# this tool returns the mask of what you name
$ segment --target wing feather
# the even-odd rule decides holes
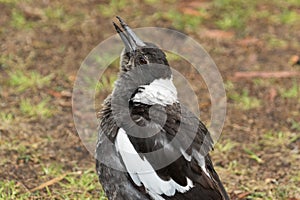
[[[140,103],[132,106],[132,119],[139,115],[139,123],[143,122],[146,126],[151,123],[156,123],[161,126],[161,130],[153,136],[148,138],[138,138],[127,134],[130,141],[136,151],[149,162],[158,177],[162,180],[172,180],[181,186],[188,186],[189,179],[193,185],[189,190],[181,190],[177,188],[172,193],[164,192],[162,193],[145,186],[150,193],[162,195],[165,199],[172,198],[176,199],[177,195],[183,196],[187,195],[187,197],[181,199],[192,199],[190,193],[197,195],[206,194],[207,197],[211,196],[215,199],[226,199],[228,197],[217,175],[213,169],[208,153],[213,147],[213,141],[208,131],[201,121],[192,113],[178,103],[166,106],[156,106],[151,108],[155,116],[149,116],[151,106]],[[175,161],[168,165],[162,168],[157,168],[157,163],[161,163],[168,159],[172,155],[179,155]],[[158,156],[152,157],[148,153],[164,148]],[[162,119],[161,115],[167,115],[166,120],[163,125],[159,119]],[[135,105],[138,108],[135,110]]]

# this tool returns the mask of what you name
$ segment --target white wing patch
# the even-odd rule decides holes
[[[149,85],[145,85],[139,86],[144,88],[144,90],[143,91],[138,93],[132,98],[133,102],[138,102],[150,105],[158,104],[161,105],[170,105],[176,102],[178,102],[177,95],[177,91],[172,81],[172,77],[169,79],[159,79],[155,80],[151,83]]]
[[[210,175],[207,170],[206,168],[205,159],[203,155],[202,155],[198,152],[194,150],[192,152],[193,157],[196,159],[198,164],[208,177],[210,177]]]
[[[209,177],[211,178],[209,173],[206,168],[205,159],[205,157],[195,150],[192,150],[192,155],[188,155],[185,151],[184,149],[180,148],[180,151],[183,156],[186,160],[190,162],[193,156],[193,158],[195,158],[198,164],[201,168],[204,173]]]
[[[144,186],[146,190],[151,197],[156,200],[161,200],[165,199],[159,195],[174,196],[176,191],[183,193],[189,190],[194,186],[192,181],[187,177],[187,186],[182,186],[177,183],[172,179],[166,181],[160,178],[146,158],[141,158],[130,141],[125,131],[121,128],[120,128],[117,135],[115,144],[117,150],[120,154],[125,165],[126,169],[134,183],[138,186]]]
[[[182,155],[183,155],[186,160],[190,162],[192,158],[192,156],[187,154],[184,149],[180,148],[180,151]]]

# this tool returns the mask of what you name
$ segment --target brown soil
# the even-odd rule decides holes
[[[20,195],[64,173],[83,171],[94,168],[94,159],[85,148],[77,134],[73,121],[72,113],[71,94],[76,74],[83,60],[95,46],[115,32],[111,23],[115,14],[122,16],[132,27],[157,26],[175,29],[171,20],[163,16],[153,16],[153,13],[163,13],[172,8],[186,14],[196,14],[195,6],[204,6],[209,14],[214,12],[212,4],[208,1],[171,3],[165,2],[161,5],[144,3],[138,0],[122,8],[116,8],[110,17],[100,12],[99,5],[113,6],[104,1],[69,1],[32,1],[27,2],[7,3],[0,1],[0,45],[1,49],[0,62],[0,113],[12,113],[13,119],[9,122],[0,121],[0,185],[7,181],[13,180],[16,184]],[[275,78],[235,79],[235,71],[288,71],[299,72],[300,67],[295,56],[299,56],[300,27],[299,20],[293,24],[287,24],[265,20],[249,20],[246,29],[219,30],[214,24],[217,19],[217,14],[207,15],[200,28],[179,30],[186,33],[202,44],[218,66],[225,83],[233,82],[234,88],[228,89],[227,116],[222,135],[216,148],[212,155],[217,170],[232,199],[299,199],[300,175],[300,157],[299,153],[300,143],[300,100],[299,76],[288,78]],[[43,87],[32,87],[20,92],[17,87],[11,84],[10,73],[18,70],[28,73],[35,70],[43,76],[53,74],[51,82]],[[204,121],[209,123],[209,110],[210,103],[208,91],[200,79],[193,72],[180,67],[186,61],[180,61],[173,66],[181,71],[195,87]],[[47,105],[52,111],[52,117],[30,116],[20,110],[20,101],[27,98],[35,104],[49,97]],[[49,186],[50,194],[45,188],[31,194],[28,199],[64,199],[63,193],[70,198],[75,198],[60,184],[56,183]],[[238,106],[238,100],[231,98],[230,94],[235,93],[242,94],[245,89],[249,91],[249,96],[260,99],[260,106],[246,110]],[[88,191],[87,198],[99,199],[101,187],[95,178],[95,189]],[[47,176],[43,169],[51,164],[62,166],[61,172]],[[264,9],[280,14],[281,10],[270,3],[263,4],[257,9]],[[285,98],[282,91],[291,89],[294,85],[299,86],[295,96]],[[24,16],[25,23],[14,21],[16,12]],[[101,102],[110,91],[109,89],[102,92],[97,101]],[[300,7],[290,5],[289,9],[300,15]],[[115,75],[116,67],[106,73]],[[228,143],[235,145],[231,148],[224,149]],[[60,8],[64,14],[55,14]],[[278,40],[271,42],[270,35]],[[70,183],[65,180],[61,180],[65,184]],[[47,16],[46,12],[54,12]],[[253,152],[252,158],[248,150]]]

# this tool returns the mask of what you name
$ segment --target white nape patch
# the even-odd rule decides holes
[[[162,105],[171,105],[176,102],[178,102],[177,93],[176,87],[174,85],[172,81],[172,77],[169,79],[157,79],[148,85],[144,85],[140,86],[145,88],[143,91],[138,93],[132,98],[133,102],[137,102],[146,104],[151,105],[157,104]]]
[[[134,147],[130,141],[125,131],[121,128],[120,128],[117,135],[115,143],[117,151],[119,152],[121,156],[126,169],[134,183],[138,186],[144,186],[149,195],[156,200],[161,200],[165,199],[159,195],[173,196],[176,191],[183,193],[189,190],[194,186],[192,181],[187,177],[187,186],[182,186],[177,183],[172,179],[166,181],[160,178],[145,157],[142,159],[136,151]]]

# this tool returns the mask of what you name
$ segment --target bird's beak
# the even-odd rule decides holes
[[[128,52],[134,51],[139,47],[146,46],[146,44],[140,39],[139,39],[129,26],[118,16],[116,18],[118,19],[120,23],[123,30],[115,23],[113,21],[113,24],[116,30],[120,36],[125,46],[126,51],[130,51]]]

